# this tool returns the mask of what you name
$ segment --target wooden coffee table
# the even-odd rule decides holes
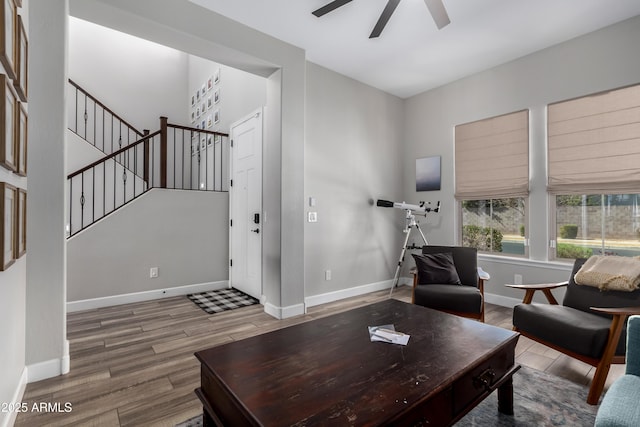
[[[514,352],[519,333],[395,300],[388,300],[198,352],[195,356],[201,361],[201,387],[195,390],[204,407],[205,426],[276,426],[351,425],[356,426],[413,425],[445,426],[455,423],[493,391],[498,388],[499,411],[513,414],[513,396],[512,375],[520,367],[514,365]],[[393,324],[397,330],[411,335],[407,346],[370,341],[367,326]]]

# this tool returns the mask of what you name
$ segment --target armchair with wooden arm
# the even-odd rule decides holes
[[[574,280],[575,275],[586,260],[576,258],[570,280],[566,282],[547,284],[525,285],[506,285],[512,288],[524,290],[525,295],[522,303],[514,307],[513,316],[514,330],[529,338],[574,358],[589,364],[596,368],[587,399],[588,404],[597,404],[602,393],[611,364],[625,363],[626,323],[627,316],[640,313],[640,289],[632,292],[614,291],[602,291],[594,287],[577,285]],[[561,306],[556,300],[550,290],[566,286],[566,292]],[[532,303],[533,297],[536,291],[540,291],[546,296],[548,304]]]

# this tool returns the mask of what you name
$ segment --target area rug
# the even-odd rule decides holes
[[[260,301],[236,289],[232,288],[187,295],[187,297],[203,310],[209,314],[219,313],[224,311],[256,304]]]
[[[587,405],[586,398],[589,387],[578,385],[567,380],[530,368],[524,367],[514,374],[514,416],[500,414],[497,409],[497,392],[493,393],[454,426],[459,427],[531,427],[564,426],[568,427],[593,426],[598,406]],[[175,427],[191,427],[202,426],[202,414],[179,424]]]

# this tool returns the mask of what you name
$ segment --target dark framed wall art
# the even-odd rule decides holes
[[[18,212],[17,205],[17,188],[5,182],[0,182],[0,271],[3,271],[10,267],[16,260],[16,238],[17,216]]]
[[[0,165],[12,171],[17,171],[17,166],[18,156],[16,150],[16,116],[17,98],[10,79],[5,75],[0,75],[0,95],[2,99],[0,103]]]

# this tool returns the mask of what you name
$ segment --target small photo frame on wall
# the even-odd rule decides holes
[[[203,119],[200,124],[200,129],[204,130],[205,128],[206,130],[206,123],[204,119]]]
[[[15,63],[16,53],[16,40],[17,10],[14,0],[0,0],[0,17],[2,24],[2,28],[0,28],[0,63],[2,63],[6,73],[12,80],[16,78],[16,67]]]
[[[213,99],[214,97],[214,104],[216,104],[220,102],[220,88],[216,88],[214,92]]]
[[[196,102],[196,98],[195,95],[192,95],[191,98],[191,106],[194,107]]]
[[[215,84],[219,84],[220,80],[220,68],[217,68],[214,73],[213,78],[213,83]]]
[[[200,90],[201,94],[201,97],[204,98],[204,96],[206,93],[207,88],[206,87],[206,83],[203,83]]]
[[[28,125],[28,121],[26,109],[24,104],[20,102],[16,102],[16,118],[15,141],[15,149],[17,156],[17,167],[15,173],[21,176],[27,176],[27,165]]]
[[[211,114],[210,113],[207,117],[207,128],[211,128],[213,125],[213,119]]]
[[[13,83],[19,99],[23,102],[27,102],[27,95],[28,83],[27,79],[28,61],[28,42],[26,33],[23,22],[22,17],[18,15],[16,41],[16,59],[15,64],[16,70],[16,77]]]
[[[0,103],[0,165],[12,171],[17,171],[16,135],[16,123],[15,116],[17,108],[17,99],[10,79],[5,75],[0,75],[0,93],[2,100]]]
[[[441,189],[441,156],[435,156],[418,159],[416,159],[416,191],[436,191]]]
[[[200,101],[201,95],[200,96],[200,92],[198,89],[195,94],[196,101]]]
[[[16,259],[22,257],[26,252],[26,224],[27,194],[26,190],[18,189],[17,191],[16,218],[16,227],[15,236],[16,240],[15,255]]]
[[[211,90],[213,87],[213,76],[212,76],[208,78],[207,83],[207,90]]]
[[[220,111],[221,110],[217,109],[214,111],[213,120],[214,124],[218,124],[220,120]]]
[[[211,109],[213,104],[213,97],[211,94],[207,99],[207,109]]]
[[[192,111],[191,114],[191,122],[192,124],[195,123],[195,119],[196,119],[195,115],[195,111]]]
[[[208,134],[207,137],[207,146],[212,146],[213,142],[213,136],[210,134]]]
[[[16,208],[17,198],[17,194],[16,187],[4,182],[0,182],[0,271],[4,271],[14,263],[16,258],[16,246],[15,241],[16,237],[17,207]]]

